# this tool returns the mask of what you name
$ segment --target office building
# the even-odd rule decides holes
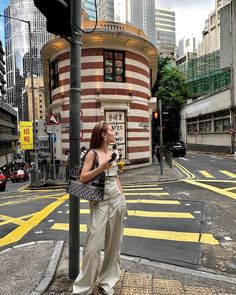
[[[14,19],[5,18],[5,37],[6,59],[7,102],[13,106],[18,108],[19,116],[20,120],[22,117],[22,92],[25,86],[25,79],[30,75],[30,59],[29,48],[30,44],[29,37],[29,28],[28,24]],[[34,5],[33,0],[24,0],[18,1],[10,0],[10,5],[4,10],[4,14],[7,16],[21,19],[26,21],[30,21],[31,25],[32,56],[33,58],[33,75],[37,77],[42,77],[41,48],[51,38],[51,34],[47,33],[46,28],[46,20],[45,18]]]
[[[199,45],[198,50],[198,55],[199,57],[210,53],[220,49],[220,12],[221,8],[228,4],[231,0],[216,0],[215,3],[215,10],[210,13],[207,20],[205,22],[205,26],[203,31],[202,32],[202,41]]]
[[[158,6],[155,11],[155,15],[156,35],[156,45],[158,49],[159,53],[160,56],[165,57],[169,57],[172,59],[174,59],[176,52],[176,34],[175,15],[175,11],[172,9]]]
[[[114,21],[114,0],[97,0],[97,11],[98,19],[102,19],[110,21]],[[83,0],[83,7],[91,20],[96,18],[95,5],[94,0]]]

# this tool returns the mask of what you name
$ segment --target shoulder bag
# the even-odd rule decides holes
[[[76,180],[71,179],[69,183],[68,189],[68,193],[88,201],[94,201],[98,202],[103,200],[105,184],[105,173],[104,171],[88,182],[83,184],[80,180],[80,176],[85,158],[86,158],[86,154],[83,159],[82,163],[77,176],[78,179]],[[91,150],[94,152],[95,157],[93,166],[92,170],[98,167],[99,166],[97,153],[95,150]]]

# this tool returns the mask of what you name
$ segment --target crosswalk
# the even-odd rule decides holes
[[[199,177],[203,177],[205,179],[229,179],[236,180],[236,171],[218,170],[211,171],[209,170],[196,170],[195,173],[196,176]]]
[[[211,233],[201,233],[201,220],[204,213],[202,204],[196,204],[196,202],[192,202],[172,199],[169,193],[164,191],[164,190],[160,185],[152,184],[142,184],[140,185],[127,185],[123,186],[123,191],[127,201],[128,215],[124,232],[124,236],[131,238],[148,239],[151,241],[158,240],[191,243],[201,243],[213,245],[217,245],[219,243]],[[80,230],[83,234],[87,230],[86,225],[89,215],[88,201],[81,200],[81,206],[80,213],[81,219]],[[64,222],[65,219],[60,222],[58,221],[62,218],[58,218],[55,223],[51,226],[51,230],[56,231],[69,231],[69,224]],[[66,212],[66,214],[69,214],[68,206]]]

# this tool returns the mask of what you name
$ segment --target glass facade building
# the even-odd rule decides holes
[[[97,4],[97,7],[98,19],[103,19],[107,20],[114,21],[114,0],[96,0]],[[83,6],[90,19],[94,19],[96,18],[95,7],[95,1],[93,0],[83,0]]]
[[[19,117],[21,120],[22,112],[22,94],[25,84],[25,78],[30,75],[30,53],[29,46],[30,48],[29,35],[29,28],[28,24],[20,21],[8,18],[5,18],[5,37],[6,59],[6,69],[7,91],[7,102],[13,106],[18,107],[19,113]],[[5,16],[17,18],[27,21],[30,21],[31,25],[31,38],[32,46],[33,68],[33,75],[38,77],[42,76],[41,50],[44,44],[50,40],[51,36],[46,30],[46,19],[35,6],[33,0],[11,0],[9,6],[4,11]]]
[[[161,56],[166,57],[170,57],[173,59],[175,55],[176,43],[176,38],[175,17],[175,10],[159,7],[157,7],[155,16],[156,18],[156,45],[159,50],[160,57]]]

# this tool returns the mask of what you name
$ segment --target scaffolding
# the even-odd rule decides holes
[[[210,95],[214,93],[219,92],[229,87],[231,83],[231,72],[230,68],[225,69],[221,69],[220,64],[220,51],[218,50],[208,54],[200,57],[194,58],[187,62],[178,65],[177,68],[182,72],[183,72],[186,78],[186,84],[189,91],[191,97],[194,98],[205,95]]]

